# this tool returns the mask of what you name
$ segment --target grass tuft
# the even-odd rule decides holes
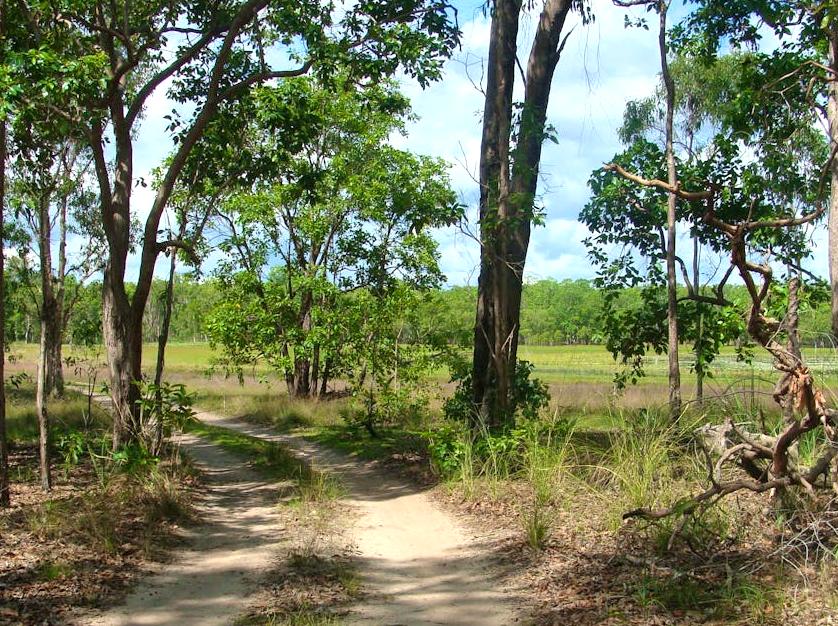
[[[308,479],[311,473],[309,465],[292,454],[281,444],[196,420],[191,422],[186,426],[185,431],[204,438],[230,452],[246,459],[254,469],[273,479],[284,480]]]
[[[59,561],[47,561],[43,561],[37,566],[36,573],[38,581],[47,582],[64,579],[72,575],[73,569],[71,565],[65,562]]]

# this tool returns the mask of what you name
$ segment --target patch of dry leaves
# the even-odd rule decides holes
[[[519,594],[525,607],[524,622],[537,626],[613,626],[618,625],[657,626],[694,625],[831,626],[838,623],[838,561],[805,564],[796,555],[778,552],[778,540],[774,529],[761,510],[765,500],[752,493],[737,499],[733,529],[737,534],[701,547],[679,540],[668,554],[656,549],[656,535],[651,526],[638,522],[628,523],[616,531],[609,530],[596,500],[574,495],[555,508],[550,537],[544,549],[536,552],[527,545],[520,520],[522,509],[533,499],[523,483],[510,483],[492,497],[490,489],[477,490],[466,499],[458,489],[437,488],[437,497],[477,532],[493,536],[499,570],[505,572],[506,583]]]
[[[177,524],[164,520],[148,521],[142,493],[120,480],[113,481],[103,497],[91,466],[83,464],[70,469],[68,474],[58,467],[53,470],[54,489],[46,495],[37,482],[37,460],[34,448],[22,447],[12,450],[10,457],[12,477],[26,477],[25,481],[13,480],[11,487],[12,508],[0,511],[0,624],[58,624],[64,622],[69,612],[82,607],[98,607],[116,602],[140,574],[146,561],[164,556],[166,547],[177,539]],[[103,522],[103,528],[107,527],[107,542],[90,527],[85,514],[96,515],[101,508],[111,517]],[[110,498],[93,511],[94,499]]]

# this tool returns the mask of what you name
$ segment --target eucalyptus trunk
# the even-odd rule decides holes
[[[140,434],[139,416],[137,409],[140,393],[137,383],[142,377],[141,365],[142,331],[141,319],[135,321],[131,307],[124,290],[113,284],[118,281],[110,267],[105,272],[102,291],[103,305],[103,338],[108,358],[110,392],[114,415],[113,446],[115,450],[125,443],[137,440]]]
[[[311,395],[312,387],[312,358],[302,350],[295,350],[294,359],[294,369],[293,396],[297,398],[306,398]],[[310,290],[303,290],[300,294],[300,307],[298,317],[299,326],[302,336],[307,339],[312,329],[312,318],[313,296]]]
[[[42,490],[51,491],[50,451],[50,437],[46,382],[47,374],[47,328],[42,324],[41,328],[37,378],[36,387],[36,411],[39,430],[39,471]]]
[[[48,407],[48,397],[55,389],[56,378],[60,376],[56,371],[61,369],[60,358],[63,312],[59,307],[58,293],[64,293],[56,288],[58,281],[54,281],[51,244],[52,240],[52,224],[50,212],[50,194],[40,197],[37,219],[42,301],[40,307],[40,332],[38,366],[36,381],[36,412],[39,430],[39,464],[41,485],[44,491],[49,491],[51,487],[50,458],[50,427]],[[55,363],[57,349],[59,364]]]
[[[675,193],[669,193],[667,201],[667,230],[666,259],[667,293],[668,351],[669,405],[670,418],[674,421],[680,417],[682,400],[681,395],[679,357],[679,339],[677,321],[676,237],[677,207],[677,199]],[[668,184],[674,189],[678,184],[674,150],[675,85],[669,69],[667,55],[668,51],[666,30],[668,2],[660,2],[658,6],[659,10],[659,48],[662,76],[666,92],[666,129],[665,149],[667,166]]]
[[[327,358],[325,361],[320,379],[319,398],[325,398],[328,393],[328,383],[330,379],[331,373],[331,359]]]
[[[163,315],[158,340],[154,382],[155,388],[155,402],[157,409],[157,413],[155,425],[155,433],[152,451],[153,454],[158,454],[162,448],[164,432],[162,416],[162,391],[161,387],[165,365],[165,355],[169,334],[173,307],[174,293],[174,283],[177,258],[176,249],[171,249],[170,254],[170,263],[165,295]],[[183,238],[183,228],[179,237]]]
[[[8,466],[9,466],[6,426],[5,383],[4,373],[5,359],[5,288],[4,255],[0,245],[0,507],[8,507],[10,503],[9,476]],[[6,157],[6,130],[7,126],[5,120],[0,120],[0,241],[3,241],[5,204],[5,187],[6,177],[5,173]],[[5,4],[0,1],[0,33],[4,32]]]
[[[494,3],[491,28],[480,162],[480,223],[481,257],[475,329],[472,373],[473,427],[495,429],[512,422],[516,408],[512,388],[516,369],[523,279],[531,227],[548,103],[553,76],[564,42],[561,37],[565,19],[571,7],[571,0],[547,0],[540,15],[526,69],[524,102],[517,130],[517,145],[511,150],[513,123],[513,102],[519,21],[523,4],[520,0],[499,0]]]
[[[838,82],[831,80],[828,84],[828,94],[827,113],[830,136],[830,147],[832,156],[830,163],[830,198],[828,222],[828,235],[829,269],[832,296],[831,307],[831,328],[834,341],[838,341],[838,157],[835,153],[838,148]],[[827,27],[828,51],[828,60],[829,66],[834,76],[838,76],[838,20],[832,18]]]
[[[514,367],[517,356],[512,338],[518,334],[517,319],[509,319],[510,291],[516,291],[516,278],[506,261],[508,225],[502,220],[509,210],[509,143],[512,121],[512,108],[517,40],[521,2],[517,0],[496,0],[492,17],[480,160],[480,219],[481,257],[474,342],[472,391],[475,406],[474,425],[495,428],[511,417],[509,403],[510,367]]]

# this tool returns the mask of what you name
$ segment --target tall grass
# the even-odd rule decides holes
[[[605,506],[609,525],[615,529],[621,524],[623,514],[629,510],[667,505],[688,494],[706,473],[694,448],[689,444],[691,431],[699,420],[685,415],[677,422],[670,421],[666,408],[654,408],[633,412],[619,412],[618,417],[621,426],[609,432],[607,449],[604,453],[598,473],[605,478],[601,483],[605,488],[601,493]]]
[[[340,422],[340,412],[345,403],[341,400],[320,402],[312,400],[300,400],[289,397],[286,393],[267,390],[262,386],[235,387],[229,389],[225,387],[208,386],[206,381],[197,380],[190,388],[199,390],[199,408],[233,417],[247,417],[248,420],[269,425],[283,432],[301,428],[336,425]]]
[[[59,432],[67,432],[73,430],[108,429],[112,420],[105,410],[94,404],[92,408],[92,415],[87,415],[88,406],[87,399],[81,395],[69,389],[65,392],[65,398],[49,400],[49,413],[53,429]],[[35,410],[34,387],[30,384],[8,389],[6,406],[7,434],[9,440],[20,443],[36,441],[38,437],[38,422]]]

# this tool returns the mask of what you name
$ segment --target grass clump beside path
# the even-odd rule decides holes
[[[52,447],[52,490],[46,494],[41,488],[38,470],[37,426],[34,421],[34,388],[25,380],[7,393],[7,411],[12,442],[10,447],[11,507],[0,510],[0,542],[5,550],[0,565],[0,622],[20,624],[65,623],[67,612],[82,607],[100,606],[114,601],[138,575],[144,562],[161,558],[178,535],[177,528],[196,519],[193,505],[196,471],[187,458],[171,447],[158,459],[130,446],[114,453],[111,448],[109,414],[68,389],[64,399],[50,399]]]
[[[213,425],[197,420],[188,423],[184,431],[206,439],[226,450],[239,456],[246,458],[254,469],[267,477],[278,480],[301,479],[309,479],[312,473],[311,468],[307,464],[290,453],[285,447],[278,443],[241,433],[228,428]]]
[[[196,420],[186,427],[186,432],[196,435],[247,461],[255,471],[290,488],[291,493],[285,492],[279,508],[288,540],[287,554],[267,576],[262,588],[253,596],[251,609],[236,621],[236,625],[274,624],[285,626],[323,626],[342,623],[339,614],[361,593],[356,567],[349,546],[344,545],[342,530],[346,517],[339,509],[337,498],[343,493],[340,484],[331,473],[318,471],[294,455],[280,443]]]

